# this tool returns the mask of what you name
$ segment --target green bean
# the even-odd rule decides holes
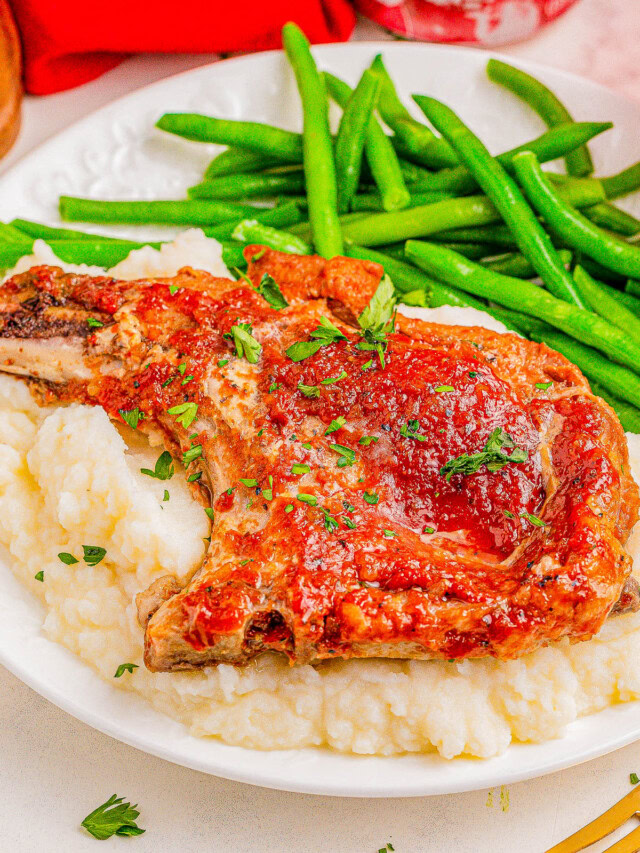
[[[626,284],[625,288],[625,292],[634,296],[633,298],[640,297],[640,281],[629,279]]]
[[[372,116],[369,122],[365,144],[365,153],[368,164],[383,201],[384,209],[388,211],[401,209],[409,205],[410,197],[397,156],[389,139],[384,132],[376,117]],[[334,75],[325,72],[324,77],[331,97],[344,109],[352,92],[351,88],[345,83]]]
[[[301,170],[297,172],[286,174],[252,173],[225,176],[204,181],[188,189],[188,197],[196,199],[241,199],[257,197],[271,197],[279,194],[304,192],[305,188],[304,174]]]
[[[379,193],[362,193],[353,197],[351,204],[351,209],[355,211],[383,211],[383,202]],[[452,197],[450,193],[433,191],[435,192],[416,193],[410,195],[410,207],[415,207],[429,204]]]
[[[25,240],[25,233],[16,226],[15,221],[9,224],[0,222],[0,241],[5,242],[23,243]]]
[[[400,211],[375,213],[343,226],[344,237],[360,245],[380,245],[416,237],[425,237],[446,232],[446,241],[458,241],[457,233],[449,229],[459,229],[471,226],[490,225],[501,221],[501,216],[492,202],[484,195],[449,199]],[[595,182],[586,186],[570,185],[561,193],[570,204],[579,205],[596,203],[600,198],[595,191],[598,186]],[[496,242],[489,237],[476,235],[471,242]]]
[[[378,107],[383,120],[394,132],[400,144],[400,149],[408,158],[416,161],[432,169],[439,169],[458,164],[458,157],[446,140],[436,137],[430,128],[415,119],[400,101],[394,85],[384,65],[381,55],[377,55],[373,62],[371,68],[379,77],[381,84]]]
[[[493,272],[474,262],[432,243],[409,241],[405,248],[407,258],[434,277],[450,285],[489,299],[501,305],[539,318],[570,335],[599,349],[614,360],[627,366],[636,371],[640,371],[640,347],[623,331],[587,310],[558,299],[535,285],[525,281]]]
[[[619,290],[614,287],[609,287],[610,296],[630,310],[635,316],[640,318],[640,299],[635,296],[631,293]]]
[[[527,258],[517,252],[498,258],[482,262],[482,266],[491,271],[518,278],[527,279],[533,278],[537,275],[535,270]],[[558,254],[563,264],[567,265],[571,263],[572,257],[571,253],[565,250],[560,250]],[[451,244],[439,243],[442,245],[451,248]],[[464,255],[467,257],[473,258],[469,255]],[[465,254],[463,251],[459,254]]]
[[[367,130],[375,108],[379,86],[379,81],[371,71],[366,69],[345,106],[339,127],[335,146],[336,176],[338,188],[338,213],[347,213],[350,209],[351,201],[357,190],[360,180],[361,167]]]
[[[606,197],[611,200],[621,197],[640,189],[640,162],[628,167],[617,174],[607,177],[601,179],[604,189]]]
[[[522,70],[495,59],[490,59],[487,65],[487,74],[490,80],[503,86],[526,102],[543,120],[550,127],[555,125],[573,121],[572,116],[555,94],[539,81]],[[593,164],[587,146],[583,146],[567,154],[565,158],[568,173],[577,176],[587,176],[593,172]]]
[[[519,181],[531,203],[543,217],[550,228],[572,248],[578,249],[604,266],[623,275],[640,278],[640,249],[601,229],[565,202],[553,188],[533,155],[525,151],[514,158],[514,167]]]
[[[281,161],[295,163],[302,162],[303,153],[302,140],[300,134],[256,122],[243,121],[215,118],[197,114],[181,113],[166,113],[156,123],[157,128],[193,141],[210,142],[241,147],[251,151],[276,157]]]
[[[640,433],[640,409],[624,400],[621,400],[606,388],[595,381],[590,380],[591,389],[593,393],[605,400],[614,410],[624,430],[628,432]],[[640,399],[638,403],[640,406]]]
[[[574,259],[591,275],[599,280],[611,285],[618,284],[623,285],[625,281],[625,277],[604,267],[581,252],[574,252]]]
[[[634,313],[611,295],[611,288],[595,280],[581,266],[576,266],[573,273],[576,286],[588,307],[593,311],[625,331],[634,341],[640,345],[640,322]]]
[[[223,243],[222,248],[222,260],[229,270],[237,269],[243,269],[247,266],[247,262],[244,256],[244,244],[227,243]]]
[[[54,240],[70,240],[74,241],[85,240],[96,240],[118,242],[132,242],[118,238],[112,237],[108,235],[96,234],[72,229],[68,229],[49,226],[29,220],[16,219],[11,223],[26,236],[47,241]]]
[[[308,255],[312,253],[312,247],[300,238],[290,233],[260,223],[255,219],[247,219],[237,225],[232,234],[233,239],[242,242],[259,244],[268,246],[278,251],[294,254]]]
[[[337,189],[332,140],[329,127],[327,94],[324,81],[311,54],[308,40],[298,26],[288,22],[282,29],[283,46],[294,72],[301,98],[303,113],[303,162],[313,240],[319,254],[329,257],[342,254],[343,246],[337,207]]]
[[[258,172],[281,165],[283,160],[272,155],[237,147],[230,147],[224,150],[211,161],[204,174],[204,180],[229,175]]]
[[[600,227],[607,229],[622,236],[631,237],[640,233],[640,220],[609,203],[600,203],[590,207],[584,208],[583,213],[589,220]]]
[[[279,206],[262,210],[257,210],[252,218],[263,224],[283,228],[289,227],[302,221],[303,217],[297,204],[292,201]],[[241,220],[230,220],[218,225],[203,229],[206,236],[221,240],[229,239],[235,228]]]
[[[213,225],[227,220],[251,217],[258,211],[255,207],[217,200],[117,201],[107,201],[61,196],[59,202],[60,214],[63,220],[103,223],[161,224],[202,225]]]
[[[481,187],[494,204],[511,230],[521,252],[528,258],[551,293],[560,298],[582,307],[583,303],[575,287],[571,274],[567,271],[559,258],[551,240],[538,221],[514,180],[490,154],[479,138],[474,135],[450,108],[434,99],[415,95],[415,100],[431,122],[449,141]],[[529,153],[526,152],[515,156],[514,163]]]
[[[390,277],[396,289],[401,293],[405,293],[420,289],[426,291],[429,307],[437,307],[443,305],[449,305],[463,307],[472,307],[484,310],[484,304],[463,292],[447,286],[431,278],[419,269],[407,263],[370,249],[352,244],[347,244],[346,253],[349,257],[377,262],[383,266],[386,272]]]
[[[472,226],[456,228],[449,228],[436,232],[429,238],[438,242],[457,242],[482,243],[499,248],[503,251],[507,249],[516,251],[518,247],[508,226],[501,224],[490,224],[482,226]]]
[[[612,127],[610,122],[584,122],[580,123],[564,124],[552,128],[537,138],[500,154],[495,157],[508,172],[512,173],[512,160],[515,155],[526,150],[534,152],[541,162],[548,162],[577,148],[584,142]],[[478,184],[465,165],[460,165],[454,168],[444,169],[434,173],[425,173],[412,189],[447,190],[461,194],[476,191]]]
[[[149,245],[153,248],[159,248],[160,243],[147,243],[132,241],[124,241],[104,240],[95,236],[93,240],[46,240],[47,243],[57,257],[66,263],[92,265],[109,268],[114,266],[127,257],[131,251]],[[27,245],[6,243],[0,246],[0,267],[6,268],[15,264],[19,258],[31,253],[34,241],[32,239]]]

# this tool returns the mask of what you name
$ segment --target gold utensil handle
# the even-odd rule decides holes
[[[6,153],[16,139],[20,125],[20,111],[22,96],[21,69],[21,50],[17,29],[7,0],[0,0],[0,158]]]

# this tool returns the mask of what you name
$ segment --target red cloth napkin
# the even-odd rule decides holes
[[[194,53],[252,51],[279,47],[281,26],[291,19],[299,24],[312,42],[342,41],[348,38],[355,23],[354,13],[347,0],[180,0],[112,0],[108,3],[95,3],[90,0],[10,0],[17,22],[23,44],[26,90],[33,94],[43,95],[71,88],[86,82],[114,67],[129,54],[143,52]]]

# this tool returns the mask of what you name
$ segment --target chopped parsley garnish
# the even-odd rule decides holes
[[[256,289],[259,294],[276,310],[280,310],[288,306],[288,304],[277,283],[273,277],[267,273],[264,273]]]
[[[184,466],[186,467],[202,455],[202,445],[197,444],[193,446],[187,451],[183,453],[182,461]]]
[[[268,389],[268,393],[272,393],[281,388],[282,387],[282,383],[273,382],[269,387]]]
[[[270,475],[268,478],[269,488],[262,490],[262,494],[265,499],[269,501],[273,499],[273,477]]]
[[[138,406],[132,410],[128,411],[121,409],[117,410],[125,422],[133,429],[137,429],[139,422],[145,415],[140,410]]]
[[[174,381],[175,377],[173,376],[171,376],[162,383],[162,388],[166,387]]]
[[[293,464],[291,468],[291,473],[295,475],[302,475],[310,472],[310,466],[305,463]]]
[[[316,496],[303,493],[297,494],[297,499],[302,502],[310,506],[315,507],[318,501]]]
[[[336,444],[330,444],[329,447],[335,452],[339,454],[341,458],[337,462],[338,467],[352,466],[354,464],[356,457],[355,451],[342,445]]]
[[[394,287],[389,277],[384,275],[368,305],[358,318],[362,336],[364,340],[357,345],[357,349],[377,351],[382,368],[385,366],[384,353],[387,347],[387,334],[393,330],[395,310],[395,304]]]
[[[167,409],[168,414],[177,416],[175,420],[186,429],[193,423],[196,418],[198,410],[198,405],[193,402],[186,402]]]
[[[285,514],[286,513],[290,513],[294,508],[293,504],[287,504],[284,509]]]
[[[548,525],[543,520],[536,516],[532,514],[525,512],[520,513],[520,518],[523,518],[527,520],[533,525],[537,527],[545,527]]]
[[[546,390],[552,386],[554,382],[551,381],[544,383],[535,383],[535,387],[540,390]]]
[[[339,376],[333,377],[328,377],[322,380],[321,384],[325,385],[329,385],[334,384],[342,380],[348,376],[347,372],[343,370]]]
[[[355,506],[351,504],[347,501],[343,501],[343,507],[346,512],[352,513],[356,510]]]
[[[202,477],[202,471],[198,471],[198,472],[192,474],[187,478],[187,482],[189,483],[197,481]]]
[[[229,363],[229,359],[228,358],[219,359],[217,363],[218,367],[222,367]]]
[[[42,570],[38,572],[37,572],[33,579],[35,579],[41,582],[45,581],[44,580],[44,571]]]
[[[100,321],[95,318],[91,317],[87,318],[87,325],[91,328],[100,328],[104,326],[104,324]]]
[[[243,560],[239,563],[239,566],[242,567],[253,561],[253,558],[248,558]]]
[[[476,371],[469,371],[468,374],[469,378],[476,378],[478,374]]]
[[[71,554],[66,552],[62,552],[57,555],[60,561],[67,565],[71,565],[75,564],[79,562],[77,558],[76,558]]]
[[[208,518],[213,522],[214,520],[214,511],[212,507],[205,507],[205,512]]]
[[[240,478],[240,482],[247,487],[252,488],[253,488],[257,487],[258,483],[256,479],[254,478]]]
[[[321,317],[319,326],[310,333],[310,337],[316,339],[311,341],[303,341],[297,342],[290,346],[286,351],[287,356],[293,361],[298,362],[308,358],[318,352],[320,348],[336,342],[340,340],[347,340],[346,336],[332,323],[325,317]]]
[[[374,436],[369,435],[365,435],[359,439],[359,444],[364,446],[368,446],[372,443],[377,443],[379,440],[379,438]]]
[[[186,362],[182,362],[184,363],[179,364],[177,369],[180,374],[180,375],[184,375],[186,371]]]
[[[318,386],[307,385],[301,382],[297,384],[297,389],[305,396],[309,398],[317,398],[320,394],[320,390]]]
[[[324,525],[325,529],[329,532],[333,532],[339,528],[339,524],[336,518],[330,514],[328,510],[321,508],[324,515]]]
[[[478,472],[484,464],[490,472],[497,472],[510,463],[522,463],[528,459],[528,450],[516,447],[511,436],[499,426],[490,435],[482,451],[471,455],[464,453],[458,457],[451,459],[441,468],[440,472],[449,482],[453,474],[469,475]],[[503,449],[513,449],[511,455],[504,454]]]
[[[266,254],[267,250],[266,248],[263,248],[252,256],[250,260],[251,263],[255,263],[259,260]]]
[[[369,359],[361,368],[361,370],[364,371],[372,367],[373,365],[373,359]]]
[[[638,775],[634,772],[633,771],[630,775],[629,780],[630,778],[630,784],[635,785],[639,783],[640,779]]]
[[[182,380],[181,385],[183,385],[187,384],[193,380],[194,376],[190,374],[190,375],[187,376]]]
[[[434,390],[436,393],[440,393],[451,392],[455,390],[453,386],[449,385],[441,385],[436,387],[435,386]]]
[[[425,526],[423,529],[422,533],[425,534],[431,534],[435,533],[435,528],[430,526]]]
[[[401,436],[414,439],[421,442],[428,441],[427,437],[418,433],[420,426],[420,422],[415,419],[410,419],[407,423],[402,425],[400,432]]]
[[[88,815],[81,824],[94,838],[101,840],[106,840],[114,835],[123,836],[135,836],[140,835],[146,831],[138,827],[135,822],[139,815],[136,805],[123,802],[123,797],[118,798],[115,793],[104,803]]]
[[[351,529],[355,529],[357,527],[356,526],[355,522],[346,516],[342,516],[342,521],[347,528]]]
[[[163,498],[163,502],[165,502],[169,501],[170,497],[170,494],[168,490],[166,489],[165,488]]]
[[[309,450],[313,449],[312,448],[311,444],[307,442],[303,442],[301,446],[306,449]]]
[[[164,451],[157,459],[154,470],[152,470],[145,468],[141,468],[141,473],[160,480],[170,480],[174,473],[173,461],[171,455],[168,451]]]
[[[236,355],[239,357],[245,357],[249,363],[257,364],[262,350],[262,346],[252,335],[252,328],[251,324],[245,323],[240,323],[232,326],[229,333],[223,336],[233,340],[236,348]]]
[[[504,516],[509,519],[514,519],[515,517],[514,513],[510,511],[505,509],[503,512]]]
[[[179,289],[180,289],[178,285],[173,284],[169,286],[169,291],[171,295],[175,295]]]
[[[373,492],[369,492],[365,491],[363,494],[363,498],[368,504],[373,505],[377,505],[379,501],[379,496]]]
[[[345,425],[346,420],[342,415],[337,418],[332,420],[330,424],[325,431],[324,435],[326,436],[331,434],[337,431]]]
[[[106,549],[98,546],[91,546],[83,545],[83,558],[85,563],[90,566],[95,566],[101,562],[106,555]]]
[[[138,665],[131,663],[124,663],[119,665],[113,678],[119,678],[126,672],[133,673],[134,669],[139,668]]]
[[[387,538],[392,538],[398,535],[397,534],[397,533],[388,529],[383,529],[383,535]]]

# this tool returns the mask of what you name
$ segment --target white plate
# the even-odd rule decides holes
[[[254,751],[190,736],[182,725],[157,712],[137,696],[111,687],[70,652],[41,636],[42,609],[12,576],[6,557],[0,558],[0,662],[36,691],[86,723],[133,746],[179,764],[227,778],[285,790],[346,796],[386,797],[449,793],[488,787],[542,775],[605,754],[640,737],[640,702],[619,705],[571,724],[563,738],[541,744],[515,744],[499,759],[446,761],[433,754],[380,758],[343,755],[326,750]],[[281,53],[264,53],[193,70],[140,90],[83,119],[24,159],[0,180],[0,220],[19,216],[57,224],[56,201],[60,193],[110,198],[180,197],[198,179],[216,147],[184,142],[154,130],[153,123],[164,111],[192,111],[271,122],[298,130],[300,115],[293,78]],[[543,124],[513,97],[485,80],[486,53],[469,49],[387,42],[320,47],[315,52],[322,66],[354,82],[376,53],[382,51],[401,92],[425,91],[452,104],[496,152],[508,148],[542,132]],[[616,128],[592,144],[598,170],[613,172],[638,158],[637,129],[640,124],[640,106],[584,80],[546,68],[524,65],[555,89],[578,119],[613,120]],[[138,235],[142,231],[120,226],[113,233]],[[145,235],[168,234],[168,229],[148,229]]]

